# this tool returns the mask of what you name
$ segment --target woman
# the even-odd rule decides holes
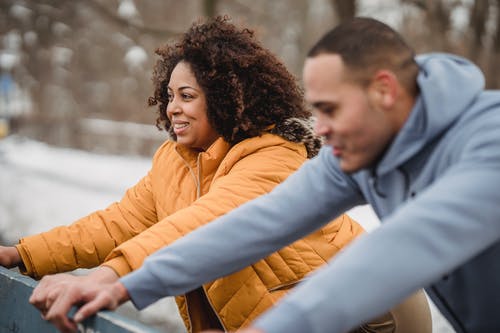
[[[237,28],[224,18],[217,18],[206,23],[194,24],[177,44],[156,50],[160,58],[153,73],[154,93],[148,104],[158,106],[159,114],[156,125],[169,131],[171,138],[160,147],[154,156],[151,170],[138,184],[128,190],[121,201],[81,219],[69,226],[59,227],[48,232],[22,239],[15,249],[5,248],[1,251],[11,253],[4,265],[19,265],[24,273],[36,278],[81,267],[102,266],[87,276],[79,277],[60,274],[43,279],[32,296],[31,302],[45,313],[61,292],[73,285],[81,285],[115,281],[120,276],[139,268],[148,255],[243,203],[269,191],[299,167],[307,158],[315,155],[321,142],[313,135],[309,123],[310,114],[303,106],[302,94],[293,77],[276,57],[256,42],[251,31]],[[345,214],[317,232],[240,271],[212,282],[176,299],[188,332],[212,328],[234,330],[249,322],[273,304],[290,288],[364,230]]]
[[[81,219],[69,226],[58,227],[48,232],[22,239],[11,253],[15,252],[8,266],[19,265],[23,272],[38,279],[48,274],[103,265],[95,272],[83,277],[58,276],[65,281],[77,279],[91,281],[114,279],[138,268],[149,254],[243,203],[269,191],[299,167],[307,158],[315,155],[321,142],[313,136],[309,123],[310,113],[304,108],[301,92],[292,76],[278,59],[254,40],[252,31],[237,28],[221,17],[206,23],[193,25],[179,43],[156,50],[160,58],[153,73],[154,93],[148,104],[158,106],[159,114],[157,124],[170,132],[171,138],[156,151],[150,172],[127,192],[121,201]],[[223,327],[236,329],[256,316],[276,301],[286,288],[300,280],[306,273],[319,266],[362,231],[361,227],[347,216],[342,216],[326,228],[271,257],[264,261],[177,299],[180,311],[188,329],[195,331],[205,328]],[[227,290],[240,288],[253,289],[247,296],[234,296]],[[305,264],[295,268],[289,264],[306,257]],[[220,304],[231,304],[231,312]],[[281,274],[285,268],[291,272]]]

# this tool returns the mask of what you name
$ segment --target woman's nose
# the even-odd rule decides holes
[[[169,103],[167,107],[167,113],[172,114],[176,114],[181,112],[181,108],[179,104],[177,103],[175,99],[172,99]]]

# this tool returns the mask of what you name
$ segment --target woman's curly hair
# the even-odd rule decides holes
[[[292,118],[308,119],[311,114],[304,106],[302,90],[298,86],[295,78],[274,55],[255,40],[253,31],[246,29],[239,29],[228,21],[228,17],[217,17],[206,22],[193,24],[178,43],[157,49],[156,53],[162,58],[157,61],[153,74],[154,96],[150,97],[148,102],[149,106],[158,105],[159,116],[156,121],[157,127],[166,129],[172,136],[171,125],[166,112],[169,101],[167,88],[173,68],[182,60],[188,63],[198,83],[206,95],[208,119],[213,127],[226,141],[232,145],[250,137],[258,136],[274,127],[282,126],[285,120]]]

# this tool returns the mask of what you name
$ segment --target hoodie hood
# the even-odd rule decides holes
[[[420,69],[417,79],[420,93],[407,121],[394,140],[375,170],[377,175],[380,176],[400,166],[421,150],[425,146],[446,130],[475,99],[483,91],[485,81],[482,73],[479,68],[466,59],[450,54],[433,53],[415,57]]]

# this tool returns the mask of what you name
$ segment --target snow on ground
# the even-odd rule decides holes
[[[55,226],[67,224],[95,210],[104,208],[112,202],[120,200],[126,189],[136,183],[148,171],[151,159],[132,156],[119,156],[99,155],[81,151],[51,147],[45,144],[16,137],[9,137],[0,141],[0,243],[5,244],[14,244],[21,237],[45,231]],[[168,333],[178,333],[185,332],[173,298],[168,297],[139,312],[134,309],[130,302],[123,305],[118,311],[123,314],[146,323]],[[77,274],[83,274],[86,270],[79,270]]]
[[[148,159],[132,157],[98,155],[69,149],[53,148],[42,143],[10,137],[0,142],[0,163],[2,171],[0,175],[0,183],[2,190],[0,194],[0,233],[8,240],[16,240],[20,236],[39,232],[60,224],[67,224],[78,218],[121,198],[125,189],[138,181],[140,177],[146,173],[150,164]],[[12,222],[16,227],[12,229]]]
[[[111,203],[120,199],[127,188],[135,184],[149,170],[151,159],[137,156],[119,156],[101,155],[70,149],[57,148],[15,136],[11,136],[0,141],[0,243],[5,244],[13,244],[21,237],[45,231],[55,226],[67,224],[95,210],[104,208]],[[184,332],[173,298],[167,298],[138,313],[129,303],[120,309],[122,313],[157,327],[168,333]],[[374,213],[368,206],[361,206],[352,210],[348,213],[368,230],[372,230],[378,226],[379,222]],[[449,333],[453,331],[433,306],[432,309],[434,326],[433,333]]]

